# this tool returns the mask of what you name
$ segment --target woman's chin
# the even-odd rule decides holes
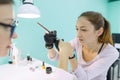
[[[0,57],[4,57],[7,56],[8,52],[8,50],[4,51],[0,51]]]

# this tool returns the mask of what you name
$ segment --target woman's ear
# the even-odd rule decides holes
[[[98,31],[97,29],[97,36],[98,36],[102,35],[104,30],[102,26]]]

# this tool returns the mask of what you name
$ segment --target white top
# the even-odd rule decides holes
[[[116,60],[117,60],[119,56],[119,52],[117,51],[115,47],[114,47],[110,44],[108,44],[106,48],[99,53],[92,61],[86,62],[84,60],[82,56],[82,46],[78,40],[76,39],[75,39],[71,41],[70,42],[76,52],[77,57],[78,65],[77,69],[74,71],[74,74],[77,76],[78,80],[106,80],[106,78],[107,72],[109,68],[115,61]],[[54,59],[51,60],[57,60],[59,58],[58,53]]]

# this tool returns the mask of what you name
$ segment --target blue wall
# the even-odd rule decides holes
[[[120,34],[120,15],[119,17],[120,13],[120,1],[114,1],[116,2],[112,2],[108,3],[108,18],[111,24],[111,29],[113,33],[115,33],[119,32]]]
[[[66,41],[70,41],[69,40],[74,38],[76,36],[75,33],[75,25],[77,17],[83,12],[89,10],[99,11],[100,12],[106,17],[106,9],[107,1],[103,0],[81,0],[51,0],[53,1],[47,0],[34,0],[34,4],[39,7],[41,13],[41,17],[38,19],[19,19],[19,25],[17,29],[18,34],[19,38],[15,41],[17,46],[21,49],[24,55],[29,51],[32,56],[36,58],[44,61],[51,64],[57,64],[55,63],[50,61],[47,57],[47,50],[44,46],[45,42],[44,44],[43,36],[45,32],[42,28],[37,25],[37,23],[38,21],[42,23],[43,25],[47,26],[48,29],[53,30],[57,30],[59,39],[60,38],[62,38]],[[20,3],[21,2],[17,2],[18,6]],[[17,12],[17,7],[15,7],[15,8]]]

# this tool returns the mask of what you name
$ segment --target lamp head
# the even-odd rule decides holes
[[[20,6],[18,12],[17,17],[26,18],[39,18],[40,17],[40,13],[38,8],[37,7],[33,5],[33,0],[23,0],[23,5]]]

